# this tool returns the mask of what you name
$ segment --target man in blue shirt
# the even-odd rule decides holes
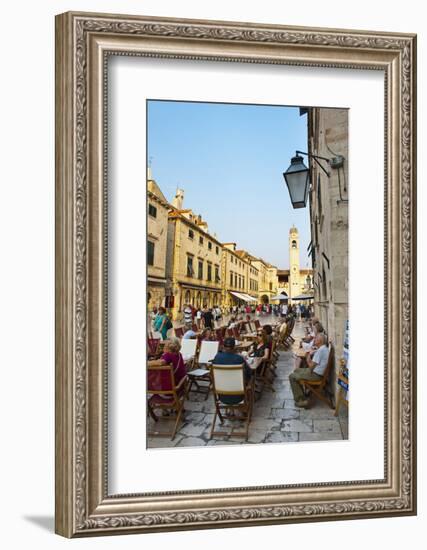
[[[239,365],[244,364],[244,384],[246,385],[250,379],[253,373],[252,369],[247,364],[244,358],[240,354],[236,353],[235,346],[235,339],[231,337],[224,338],[223,351],[218,352],[212,362],[213,364],[222,365]],[[219,395],[220,400],[225,404],[230,405],[238,404],[243,398],[239,395]]]

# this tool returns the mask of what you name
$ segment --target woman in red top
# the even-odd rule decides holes
[[[165,344],[164,352],[160,359],[148,361],[148,366],[161,366],[172,365],[175,385],[176,387],[179,383],[187,374],[186,366],[181,353],[180,352],[181,346],[178,338],[173,338]],[[169,371],[153,371],[149,373],[148,386],[152,388],[154,384],[157,390],[170,390],[172,389]]]

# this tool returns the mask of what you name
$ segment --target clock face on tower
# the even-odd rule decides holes
[[[292,267],[292,272],[295,273],[297,272],[297,267],[295,266]]]

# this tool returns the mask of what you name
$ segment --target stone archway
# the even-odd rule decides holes
[[[263,304],[267,304],[269,303],[269,299],[268,295],[265,294],[261,296],[261,301]]]

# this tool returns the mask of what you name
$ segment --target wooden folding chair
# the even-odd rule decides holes
[[[251,321],[249,322],[248,323],[248,328],[251,334],[252,333],[256,333],[258,330],[259,327],[260,330],[262,327],[259,321],[258,322],[259,326],[258,328],[257,326],[256,321]]]
[[[154,356],[156,356],[159,352],[159,350],[160,338],[147,338],[147,346],[149,355]]]
[[[258,393],[261,393],[265,386],[273,392],[275,392],[273,385],[273,381],[275,376],[274,369],[275,369],[276,361],[274,354],[276,343],[273,338],[272,346],[270,350],[269,356],[267,360],[263,361],[262,365],[260,369],[256,374],[256,379],[258,383]]]
[[[194,365],[197,352],[197,347],[198,343],[196,339],[182,339],[181,344],[181,349],[180,351],[188,368],[193,369]]]
[[[329,349],[329,353],[327,366],[322,377],[318,380],[299,380],[300,384],[310,400],[313,395],[315,396],[327,404],[334,410],[334,406],[330,397],[326,392],[327,385],[330,373],[332,369],[335,365],[335,352],[334,347],[331,342]]]
[[[211,381],[209,367],[210,369],[210,363],[214,358],[218,352],[219,346],[219,341],[202,341],[200,347],[198,356],[196,362],[195,360],[196,369],[189,371],[188,376],[190,381],[187,394],[191,391],[198,393],[204,393],[207,400],[211,387]],[[195,386],[196,390],[193,390],[193,386]]]
[[[174,411],[176,415],[176,420],[172,432],[162,432],[155,430],[150,430],[147,425],[147,435],[152,436],[171,436],[171,440],[174,439],[182,416],[185,397],[187,393],[188,381],[188,377],[184,376],[176,386],[172,365],[165,365],[163,366],[148,366],[147,377],[147,412],[152,419],[157,423],[159,419],[155,412],[157,409]]]
[[[291,346],[292,344],[295,340],[292,336],[292,332],[295,325],[295,319],[296,318],[292,317],[289,322],[289,331],[287,337],[287,339],[290,343]]]
[[[184,328],[182,327],[178,327],[174,328],[175,335],[176,337],[181,339],[184,335]]]
[[[249,424],[251,419],[253,407],[253,380],[246,384],[244,380],[244,363],[237,365],[223,365],[213,364],[211,367],[211,376],[215,407],[215,411],[210,436],[210,438],[217,436],[227,436],[229,435],[248,438]],[[244,431],[216,431],[215,427],[218,416],[221,424],[226,420],[244,422]],[[223,401],[226,396],[234,396],[241,399],[235,404],[229,404]]]

